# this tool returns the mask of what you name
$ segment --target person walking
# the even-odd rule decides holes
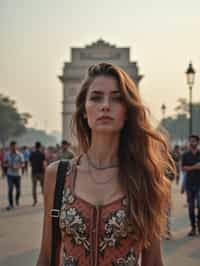
[[[175,145],[173,150],[172,152],[172,156],[174,160],[176,167],[176,182],[177,186],[179,184],[180,176],[180,172],[181,158],[181,154],[179,145]]]
[[[56,264],[51,264],[52,218],[50,214],[53,207],[58,162],[49,165],[45,176],[45,202],[43,236],[40,253],[37,266],[63,265],[90,266],[117,266],[122,265],[141,266],[163,266],[160,244],[161,236],[165,229],[166,211],[168,205],[169,191],[169,182],[165,176],[166,168],[174,169],[173,161],[164,138],[151,127],[145,108],[140,98],[137,88],[129,76],[123,70],[116,66],[108,63],[100,63],[89,68],[87,77],[82,86],[76,100],[76,109],[73,119],[73,126],[79,145],[80,155],[69,161],[69,166],[66,172],[64,192],[58,196],[62,196],[62,208],[55,219],[59,219],[59,226],[60,234],[56,246],[58,250],[56,254]]]
[[[30,151],[28,147],[27,146],[23,146],[22,149],[22,153],[24,157],[24,166],[22,170],[22,174],[25,175],[23,174],[27,175],[28,173],[28,167],[29,161]]]
[[[58,154],[58,159],[61,160],[61,159],[68,160],[73,158],[74,156],[73,152],[69,150],[70,146],[70,143],[68,142],[69,141],[63,140],[61,144],[61,148],[59,153]]]
[[[10,148],[9,152],[5,155],[4,161],[4,165],[7,169],[7,173],[8,191],[8,197],[9,205],[5,209],[10,210],[14,208],[13,195],[13,190],[15,186],[16,192],[15,200],[16,206],[19,206],[20,195],[21,189],[21,173],[22,169],[24,166],[24,160],[23,156],[17,149],[17,143],[13,140],[10,144]]]
[[[191,229],[187,236],[195,236],[197,232],[197,228],[200,235],[200,150],[198,149],[199,141],[199,136],[197,135],[192,135],[190,136],[189,137],[189,143],[190,147],[188,151],[183,154],[182,161],[182,168],[186,175],[185,178],[185,189],[187,194],[188,208],[189,217],[191,226]],[[195,214],[196,204],[195,202],[197,202],[197,215]]]
[[[30,162],[32,170],[32,192],[33,202],[32,206],[35,207],[38,201],[37,198],[37,182],[39,181],[41,188],[42,193],[43,193],[44,177],[46,166],[46,161],[44,153],[42,151],[42,147],[40,142],[36,142],[35,145],[35,150],[31,152],[29,160],[30,160]]]
[[[3,164],[4,158],[4,152],[3,148],[0,148],[0,166],[1,172],[1,176],[3,179],[5,175],[4,172],[4,162]]]

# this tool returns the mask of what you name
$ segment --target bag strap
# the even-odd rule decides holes
[[[61,234],[59,228],[59,222],[60,212],[62,201],[63,192],[65,180],[66,172],[69,167],[69,162],[65,160],[61,160],[59,163],[57,173],[55,189],[54,198],[54,202],[53,209],[51,209],[52,225],[52,232],[51,251],[51,266],[57,266],[56,261],[59,260],[59,256],[60,256],[57,251],[58,249],[58,242],[61,238]]]

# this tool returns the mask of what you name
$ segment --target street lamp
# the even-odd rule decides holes
[[[192,63],[189,63],[189,65],[186,71],[187,85],[188,83],[189,89],[189,112],[190,116],[189,121],[189,133],[191,136],[192,132],[193,121],[192,106],[192,90],[194,83],[195,77],[195,73],[196,73],[192,65]]]
[[[162,119],[164,119],[166,110],[166,105],[163,103],[161,106],[162,115]]]

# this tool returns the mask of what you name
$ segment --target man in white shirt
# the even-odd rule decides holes
[[[20,195],[21,185],[21,170],[24,165],[24,158],[22,154],[17,150],[17,145],[15,141],[12,141],[10,144],[10,150],[6,155],[4,159],[4,164],[7,168],[8,191],[8,198],[9,204],[7,208],[5,209],[10,210],[14,207],[13,200],[13,191],[14,185],[16,189],[16,193],[15,202],[17,207],[19,204]]]

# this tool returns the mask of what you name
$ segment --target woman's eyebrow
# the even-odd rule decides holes
[[[120,91],[118,90],[114,90],[110,92],[113,94],[120,94]]]
[[[90,92],[92,93],[90,94],[103,94],[103,92],[99,90],[94,90]]]
[[[101,94],[101,95],[105,93],[99,90],[94,90],[90,92],[92,93],[90,94]],[[118,90],[115,90],[111,91],[111,94],[120,94],[120,91]]]

